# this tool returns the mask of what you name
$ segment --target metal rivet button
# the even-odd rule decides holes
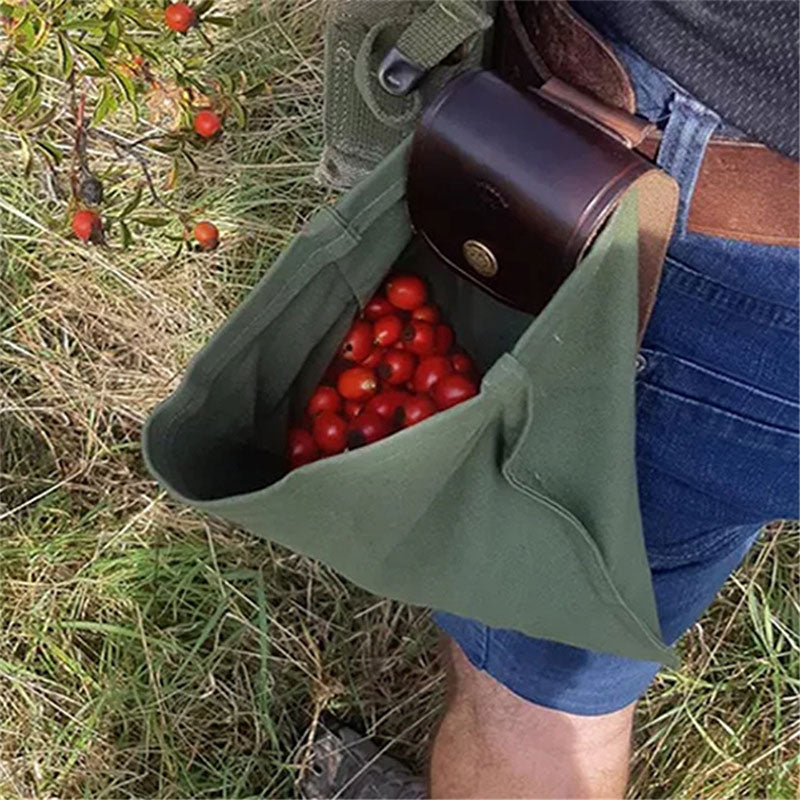
[[[497,260],[493,252],[484,244],[476,240],[468,240],[464,242],[462,249],[464,257],[471,268],[484,277],[492,277],[498,273],[498,265]]]

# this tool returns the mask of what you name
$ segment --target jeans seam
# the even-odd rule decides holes
[[[797,330],[798,315],[790,309],[730,287],[689,268],[668,255],[660,288],[669,288],[695,300],[706,302],[715,307],[720,308],[753,322],[793,333]],[[725,297],[734,293],[738,297]]]
[[[673,566],[681,566],[690,561],[703,557],[725,555],[733,551],[735,545],[740,543],[736,535],[744,526],[739,525],[712,529],[699,534],[692,540],[703,537],[704,541],[685,548],[680,545],[672,548],[647,547],[648,561],[655,557],[660,563],[651,566],[657,569]],[[756,534],[762,529],[765,523],[758,525]]]

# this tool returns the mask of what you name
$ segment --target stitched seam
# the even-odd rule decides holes
[[[702,532],[684,544],[689,546],[678,545],[671,548],[653,546],[647,548],[648,560],[652,556],[659,561],[655,568],[680,566],[702,557],[725,555],[733,551],[734,547],[743,542],[737,535],[745,526],[728,526],[724,528],[717,528]],[[703,542],[695,542],[699,537],[703,537]],[[756,534],[760,531],[763,525],[759,525]]]
[[[730,384],[764,398],[789,407],[793,409],[800,408],[800,404],[795,400],[772,394],[719,372],[710,369],[690,360],[664,350],[657,350],[653,348],[642,347],[641,352],[648,355],[655,360],[663,359],[668,360],[673,360],[692,369],[710,376],[722,382]],[[643,379],[643,383],[651,383]]]
[[[703,408],[753,427],[759,428],[771,434],[778,436],[785,436],[797,440],[800,436],[797,431],[780,426],[757,421],[719,407],[709,402],[696,399],[676,391],[664,388],[641,380],[641,385],[645,388]]]
[[[745,293],[707,277],[668,256],[661,284],[677,291],[693,299],[699,300],[734,313],[743,318],[793,332],[797,331],[798,315],[788,307],[782,306]]]

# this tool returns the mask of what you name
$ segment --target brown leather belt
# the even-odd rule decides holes
[[[643,119],[635,117],[635,94],[626,70],[609,45],[562,0],[555,2],[504,2],[499,13],[494,58],[497,72],[506,80],[522,89],[537,89],[563,105],[607,128],[625,143],[652,159],[657,155],[661,133]],[[707,148],[689,208],[687,227],[691,232],[763,244],[800,246],[800,169],[797,163],[758,143],[711,138]]]

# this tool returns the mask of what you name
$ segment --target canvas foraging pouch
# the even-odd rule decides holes
[[[561,272],[552,299],[541,297],[540,315],[510,308],[461,275],[463,265],[443,263],[442,252],[458,221],[444,215],[425,234],[412,230],[408,211],[406,142],[334,207],[320,210],[247,299],[192,363],[180,387],[150,418],[144,434],[147,465],[176,498],[331,565],[353,581],[376,593],[478,619],[487,624],[632,658],[673,662],[673,656],[661,639],[639,516],[634,453],[634,366],[639,325],[638,279],[643,208],[653,200],[644,184],[620,193],[576,252],[577,267],[565,271],[560,257],[528,245],[528,273]],[[285,473],[284,444],[291,413],[304,406],[357,312],[392,270],[416,272],[429,280],[434,297],[485,375],[479,396],[376,443]],[[521,197],[514,195],[503,219],[513,229]],[[517,156],[535,160],[535,144]],[[485,190],[483,174],[471,190]]]

